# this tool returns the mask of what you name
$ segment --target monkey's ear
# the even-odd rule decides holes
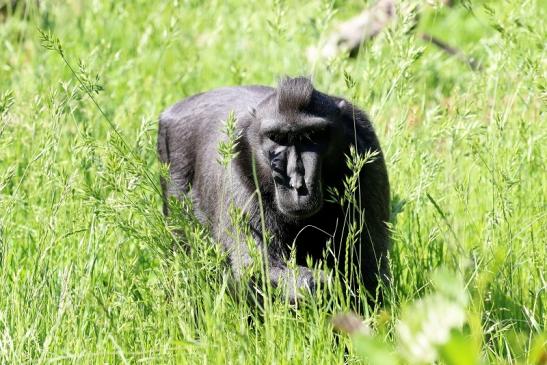
[[[336,106],[334,115],[339,116],[343,114],[348,104],[346,101],[346,100],[343,99],[335,102]]]
[[[256,118],[256,109],[254,107],[250,107],[249,105],[248,110],[248,112],[251,117]]]

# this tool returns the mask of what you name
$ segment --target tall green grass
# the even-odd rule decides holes
[[[412,2],[405,2],[393,26],[363,48],[357,58],[310,62],[306,58],[306,48],[318,44],[335,22],[357,13],[363,5],[360,1],[272,1],[251,3],[239,1],[41,1],[5,10],[0,21],[0,363],[327,363],[355,363],[379,350],[385,361],[411,361],[398,328],[414,315],[427,320],[432,299],[455,290],[464,296],[465,323],[461,350],[475,346],[483,363],[527,363],[545,355],[545,329],[547,322],[546,269],[547,265],[545,76],[546,1],[460,1],[453,9],[424,7],[417,30],[413,28]],[[281,74],[312,76],[318,89],[348,97],[369,112],[381,140],[391,175],[393,215],[392,283],[387,307],[366,315],[371,333],[354,340],[333,331],[331,315],[344,307],[319,294],[296,311],[281,301],[274,301],[259,315],[232,295],[225,259],[205,228],[197,224],[188,201],[176,205],[176,218],[167,221],[160,210],[159,175],[166,170],[157,163],[155,144],[158,114],[167,106],[188,95],[222,85],[273,84]],[[421,30],[440,37],[481,62],[482,70],[476,72],[416,36]],[[171,250],[175,230],[183,231],[184,241],[195,250]],[[431,283],[437,277],[445,277],[449,289]],[[444,347],[438,356],[451,363]]]

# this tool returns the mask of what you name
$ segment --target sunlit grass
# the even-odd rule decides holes
[[[429,31],[481,62],[482,70],[475,72],[456,59],[421,41],[412,30],[411,14],[400,11],[395,25],[364,48],[356,59],[339,58],[310,64],[306,59],[306,48],[317,44],[334,22],[360,10],[362,2],[288,2],[192,1],[149,2],[43,1],[0,14],[0,363],[132,363],[140,361],[156,363],[356,363],[360,358],[359,343],[332,331],[331,313],[344,309],[341,301],[318,296],[295,311],[281,301],[274,301],[262,315],[233,295],[225,259],[207,232],[193,217],[187,201],[176,205],[174,219],[163,218],[156,147],[157,116],[165,107],[188,95],[218,86],[241,84],[274,84],[280,75],[311,75],[318,89],[347,97],[370,113],[386,155],[392,188],[393,221],[392,284],[387,297],[388,306],[367,315],[373,347],[402,357],[400,327],[412,307],[427,318],[432,298],[440,291],[431,281],[438,267],[463,279],[465,323],[461,332],[479,346],[484,363],[528,363],[545,353],[546,300],[547,232],[546,202],[545,45],[546,1],[462,2],[453,9],[426,8],[417,31]],[[181,231],[190,251],[171,250],[175,230]],[[55,44],[44,44],[40,29],[61,43],[64,60]]]

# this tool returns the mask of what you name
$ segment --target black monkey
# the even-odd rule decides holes
[[[234,239],[226,210],[231,201],[247,212],[251,232],[260,251],[265,256],[271,285],[282,287],[291,301],[295,300],[301,287],[313,290],[316,286],[312,272],[305,266],[307,258],[326,261],[328,265],[342,272],[348,259],[357,271],[349,285],[363,282],[370,295],[375,296],[379,281],[389,278],[387,259],[389,239],[386,223],[389,218],[389,183],[384,160],[377,137],[366,114],[344,99],[327,95],[315,90],[309,78],[282,78],[277,88],[257,86],[226,87],[192,96],[172,106],[162,113],[159,124],[158,149],[161,161],[169,165],[170,179],[162,182],[164,193],[164,213],[168,214],[167,200],[171,197],[181,198],[185,194],[190,194],[196,214],[201,221],[211,227],[214,235],[228,253],[233,271],[237,278],[253,260],[246,243]],[[343,190],[343,181],[350,173],[345,161],[353,145],[357,152],[379,151],[374,161],[365,165],[360,173],[357,199],[365,222],[359,233],[357,243],[345,248],[347,209],[325,200],[327,186]],[[231,179],[226,178],[227,172],[218,162],[218,144],[225,139],[223,124],[230,112],[235,113],[239,135],[236,158],[231,166]],[[287,266],[287,257],[291,247],[295,247],[298,269],[290,270]],[[254,177],[258,178],[264,221],[262,220]],[[263,243],[263,226],[268,232],[269,242]],[[326,248],[329,238],[332,243],[328,254]]]

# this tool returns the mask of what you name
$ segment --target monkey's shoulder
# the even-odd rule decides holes
[[[249,107],[253,107],[275,90],[270,87],[258,85],[251,85],[249,86],[239,86],[223,87],[192,95],[180,101],[169,107],[161,114],[160,119],[169,122],[184,120],[216,118],[214,120],[225,120],[230,112],[234,112],[236,115],[241,114],[247,111]]]

